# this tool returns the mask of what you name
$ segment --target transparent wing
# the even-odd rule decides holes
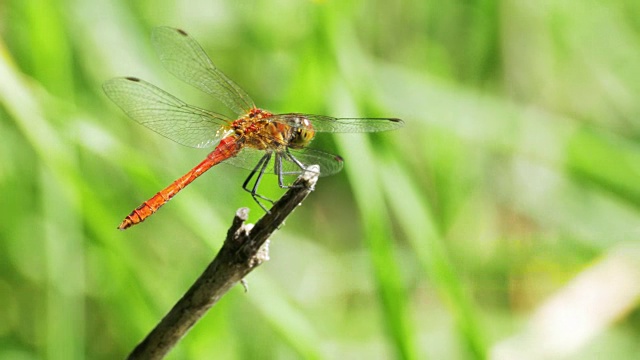
[[[301,123],[299,119],[304,118],[310,120],[314,130],[318,132],[351,133],[374,132],[394,130],[404,126],[404,121],[396,118],[338,118],[320,115],[291,113],[289,114],[282,114],[274,115],[273,121],[282,122],[294,127],[299,127]]]
[[[183,30],[167,27],[158,27],[152,31],[152,40],[161,61],[167,70],[178,78],[218,99],[230,109],[239,115],[244,115],[255,106],[251,98],[243,90],[220,71],[215,66],[199,44]]]
[[[329,176],[341,171],[343,164],[342,158],[338,156],[313,149],[306,148],[297,150],[290,149],[290,155],[302,164],[307,167],[315,164],[320,166],[320,176]],[[253,170],[258,162],[265,154],[266,152],[246,147],[236,156],[225,161],[225,163],[246,169]],[[284,153],[280,155],[282,160],[282,171],[283,175],[298,176],[303,172],[303,169],[291,159],[288,155]],[[265,174],[277,174],[275,163],[275,153],[271,159],[265,170]]]
[[[127,78],[114,78],[104,83],[103,88],[108,97],[121,108],[129,117],[150,129],[170,139],[183,145],[199,148],[208,147],[214,145],[227,133],[229,121],[225,116],[189,105],[151,84],[136,78],[129,77]]]
[[[341,171],[343,167],[343,160],[340,156],[309,148],[296,150],[290,149],[290,153],[299,161],[308,167],[315,164],[320,166],[320,176],[329,176],[337,173]],[[290,164],[297,165],[291,161],[287,161],[282,163],[289,165]]]

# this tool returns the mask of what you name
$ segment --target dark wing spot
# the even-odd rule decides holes
[[[180,29],[176,29],[178,33],[179,33],[184,36],[188,36],[188,35],[184,30]]]
[[[139,78],[133,77],[126,77],[127,80],[136,82],[140,82],[141,80]]]

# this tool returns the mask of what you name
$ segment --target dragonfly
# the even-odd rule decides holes
[[[307,147],[318,132],[374,132],[398,129],[405,124],[400,118],[337,118],[328,116],[296,113],[274,114],[266,110],[256,107],[249,95],[217,68],[200,45],[183,30],[169,27],[157,27],[152,32],[152,43],[164,67],[176,77],[217,99],[237,116],[235,120],[225,115],[190,105],[155,86],[136,77],[121,77],[108,80],[102,85],[106,95],[132,119],[153,131],[182,145],[197,148],[215,147],[204,160],[178,179],[133,210],[117,228],[123,230],[142,222],[154,213],[194,180],[214,166],[223,162],[252,171],[241,186],[268,213],[263,201],[274,202],[258,193],[258,187],[264,174],[274,174],[278,176],[278,185],[282,188],[288,188],[283,177],[299,175],[307,170],[310,165],[319,165],[321,176],[333,175],[343,168],[342,157]]]

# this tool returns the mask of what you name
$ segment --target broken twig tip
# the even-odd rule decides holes
[[[320,169],[319,165],[312,165],[307,168],[302,177],[303,180],[309,184],[309,188],[313,189],[315,185],[320,174]]]
[[[248,219],[249,209],[250,208],[244,207],[240,208],[236,211],[235,217],[243,221],[245,221]]]

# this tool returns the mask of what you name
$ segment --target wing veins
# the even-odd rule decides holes
[[[226,106],[238,114],[243,114],[255,107],[250,97],[236,84],[217,68],[203,49],[196,41],[181,30],[167,27],[154,28],[152,38],[154,46],[163,64],[168,71],[180,79],[212,96],[220,101]]]

